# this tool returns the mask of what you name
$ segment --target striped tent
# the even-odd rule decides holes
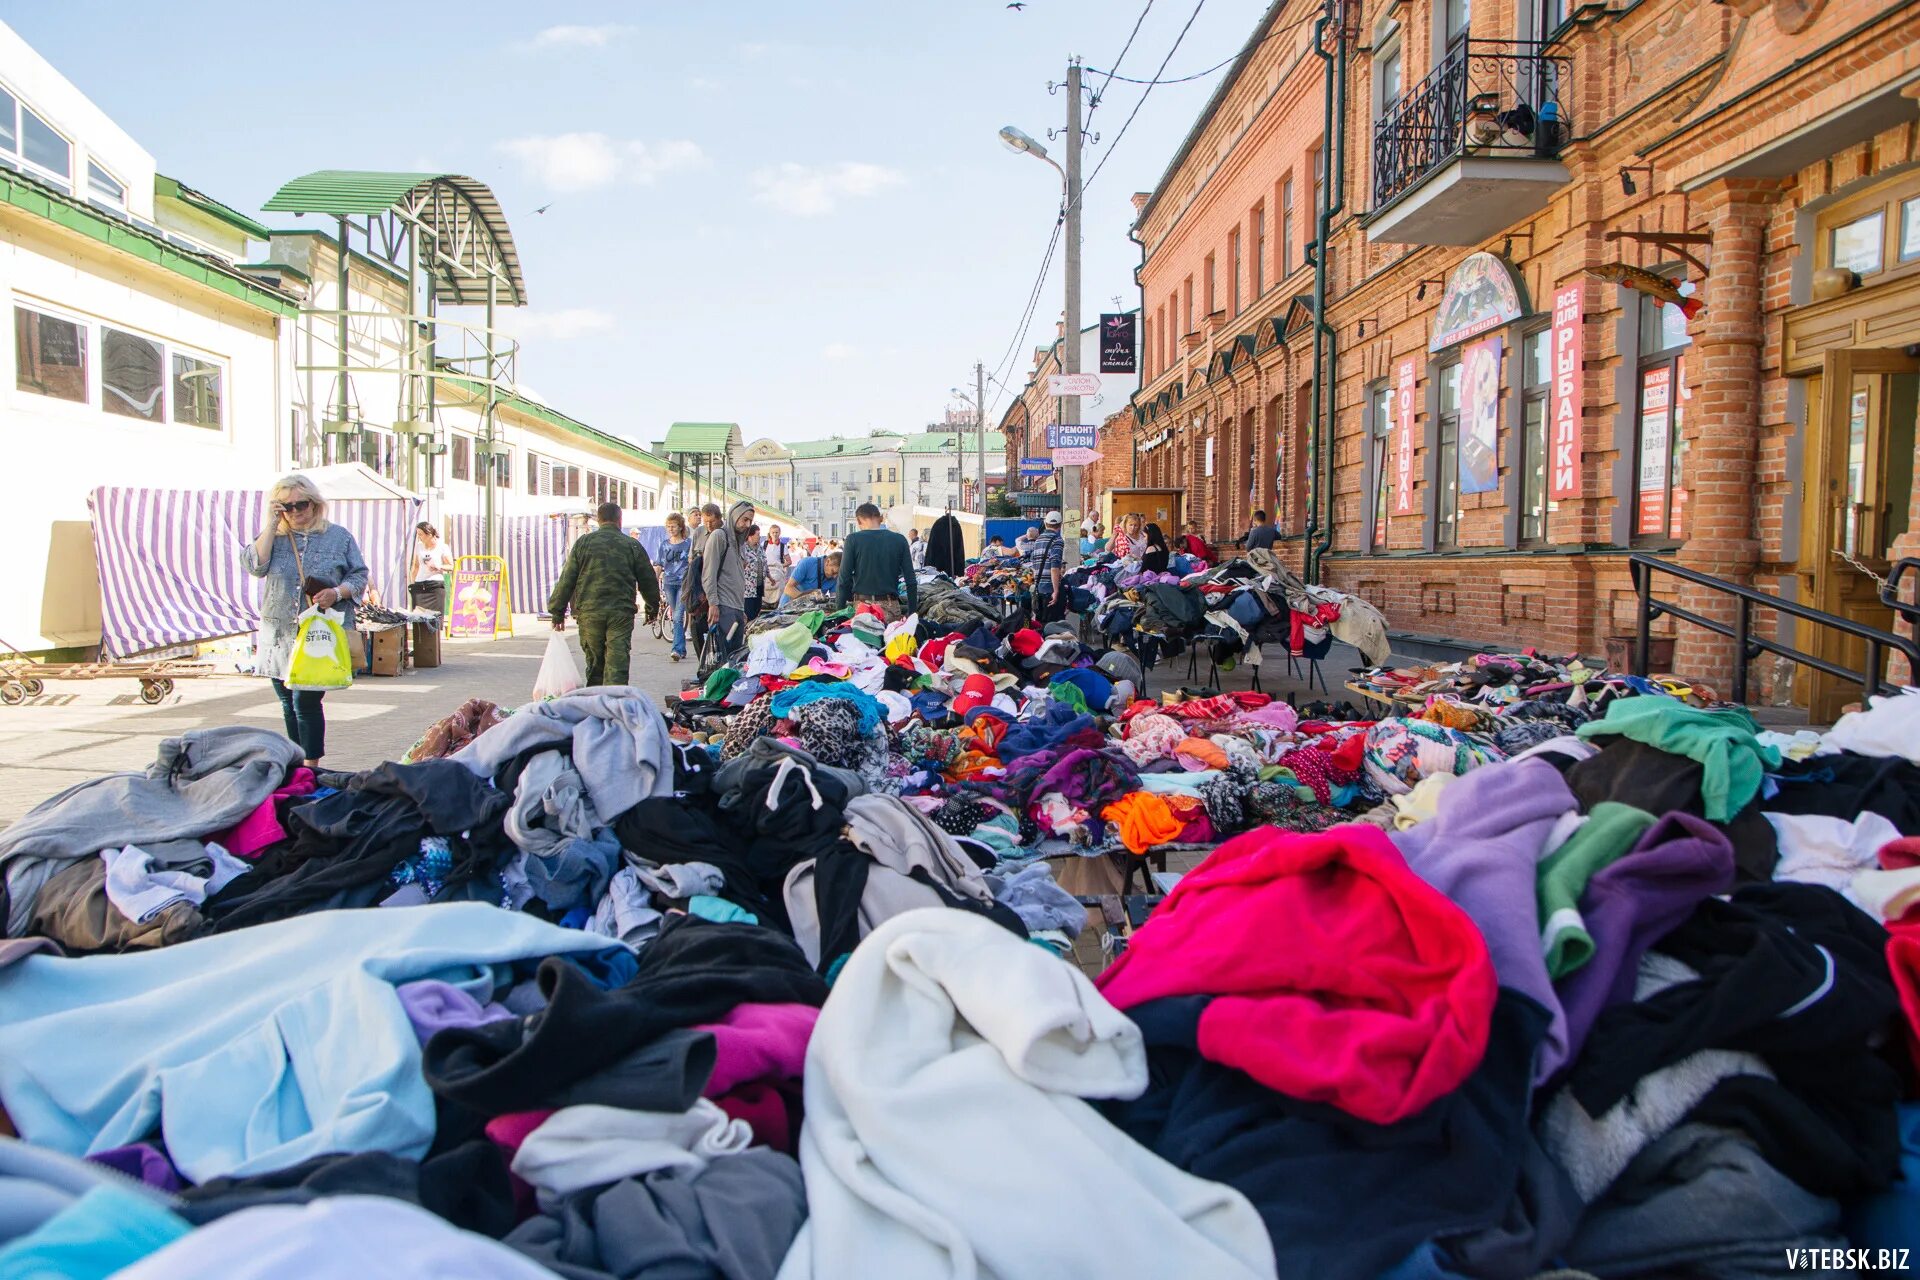
[[[507,565],[512,611],[519,613],[542,613],[563,568],[571,541],[568,518],[557,516],[509,516],[497,518],[501,531],[500,548]],[[472,514],[448,514],[441,519],[447,544],[455,556],[479,554],[483,543],[484,516]]]
[[[239,551],[265,526],[265,490],[184,490],[102,487],[89,495],[93,540],[102,593],[102,647],[107,656],[123,658],[253,631],[259,623],[259,582],[240,568]],[[370,584],[389,607],[404,607],[418,499],[397,497],[374,499],[328,499],[328,518],[354,534],[369,568]]]

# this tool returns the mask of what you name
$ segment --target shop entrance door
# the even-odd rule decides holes
[[[1889,543],[1907,528],[1913,484],[1917,400],[1920,396],[1920,361],[1896,349],[1837,349],[1823,353],[1821,371],[1810,379],[1808,402],[1809,429],[1803,492],[1800,574],[1813,607],[1885,630],[1892,630],[1893,612],[1879,601],[1878,576],[1887,574]],[[1845,705],[1863,697],[1859,685],[1815,671],[1807,683],[1806,704],[1814,724],[1832,723]],[[1855,670],[1865,661],[1865,642],[1829,629],[1802,623],[1797,647],[1842,666]]]

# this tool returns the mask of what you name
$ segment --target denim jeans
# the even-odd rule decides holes
[[[302,749],[306,759],[317,761],[323,757],[325,749],[325,724],[322,702],[324,691],[314,690],[299,691],[291,690],[280,679],[273,679],[271,683],[282,706],[286,735]]]
[[[686,652],[686,630],[688,598],[691,594],[684,582],[668,588],[669,604],[672,621],[672,652],[684,658]]]

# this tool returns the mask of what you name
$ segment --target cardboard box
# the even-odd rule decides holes
[[[401,669],[402,639],[404,628],[397,626],[383,630],[370,633],[371,645],[371,674],[375,676],[399,676]]]

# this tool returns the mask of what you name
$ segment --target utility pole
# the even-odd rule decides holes
[[[975,401],[977,438],[978,488],[976,503],[984,524],[986,512],[986,489],[985,436],[986,432],[984,394],[984,368],[982,363],[976,361],[976,397]],[[984,548],[984,533],[981,544]]]
[[[1081,210],[1082,164],[1082,66],[1077,56],[1068,63],[1067,84],[1065,247],[1065,328],[1060,368],[1068,375],[1080,373]],[[1082,498],[1082,467],[1073,464],[1060,471],[1062,534],[1067,567],[1080,564],[1078,533],[1069,527],[1069,512],[1077,511]],[[1080,423],[1080,396],[1063,397],[1060,408],[1062,426]]]

